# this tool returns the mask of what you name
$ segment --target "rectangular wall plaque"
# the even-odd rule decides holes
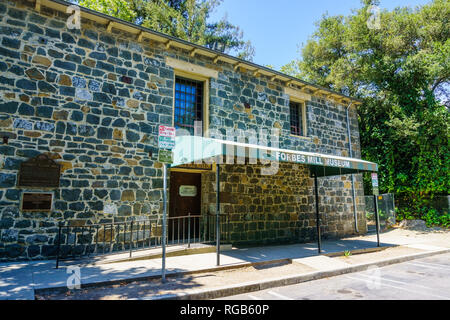
[[[59,186],[61,166],[55,162],[46,155],[42,154],[36,157],[21,163],[18,178],[18,187],[26,187],[49,188],[58,188]]]
[[[213,165],[209,164],[201,163],[203,164],[197,164],[194,163],[190,164],[185,164],[177,166],[176,168],[183,169],[201,170],[208,171],[212,171],[213,169]]]
[[[197,195],[197,187],[195,186],[182,185],[179,189],[179,196],[182,197],[196,197]]]
[[[23,193],[22,199],[22,203],[21,207],[22,211],[29,211],[33,212],[37,211],[41,212],[50,211],[52,210],[52,206],[53,194],[51,193]]]

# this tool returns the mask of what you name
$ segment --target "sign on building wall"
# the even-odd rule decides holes
[[[174,127],[160,126],[159,129],[159,135],[158,139],[159,151],[158,158],[159,162],[163,163],[172,164],[173,162],[173,154],[172,150],[175,148],[175,144],[176,130]]]
[[[180,165],[175,168],[180,169],[187,169],[205,171],[212,171],[213,169],[213,165],[211,164],[202,163],[200,164],[190,163],[192,164],[186,164]]]
[[[22,195],[22,199],[21,210],[23,211],[32,212],[36,211],[37,212],[48,212],[52,210],[53,193],[33,193],[27,192]]]
[[[197,195],[197,188],[196,186],[182,185],[179,189],[179,196],[184,197],[196,197]]]
[[[311,156],[299,154],[293,154],[282,152],[275,152],[275,160],[280,161],[286,162],[290,162],[302,164],[307,164],[323,166],[327,166],[343,168],[351,168],[351,164],[350,161],[330,158],[325,158],[318,156]]]
[[[46,155],[42,154],[21,163],[18,176],[18,181],[17,186],[20,187],[45,188],[59,188],[60,179],[61,165],[55,162]]]
[[[175,148],[176,129],[173,127],[160,126],[159,129],[159,140],[158,138],[159,144],[159,148],[169,150],[171,150]]]
[[[173,162],[173,152],[169,150],[160,149],[159,152],[158,157],[158,161],[162,163],[172,164]]]

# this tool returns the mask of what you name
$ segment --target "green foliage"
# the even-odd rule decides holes
[[[367,22],[370,16],[369,5],[376,5],[379,1],[363,0],[362,7],[348,16],[323,16],[314,34],[302,49],[302,59],[294,61],[283,67],[283,71],[334,90],[360,98],[364,103],[358,108],[363,158],[379,164],[380,193],[396,193],[396,198],[403,199],[402,204],[413,213],[425,209],[436,194],[448,194],[450,183],[449,111],[442,100],[450,98],[450,2],[446,0],[435,0],[426,5],[414,9],[398,8],[392,11],[381,10],[380,29],[368,29]],[[370,192],[371,181],[368,175],[364,180],[366,191]]]
[[[235,26],[226,20],[226,17],[219,21],[210,23],[207,21],[211,13],[215,10],[222,0],[79,0],[78,4],[96,11],[116,17],[184,40],[215,49],[225,48],[225,52],[235,52],[240,59],[252,60],[254,53],[254,49],[249,41],[243,40],[243,33],[238,26]]]
[[[385,211],[379,209],[378,211],[378,215],[380,220],[385,220],[389,218],[389,217]],[[366,212],[366,219],[372,221],[372,220],[375,221],[375,213],[373,212]]]
[[[446,228],[450,228],[450,213],[446,212],[441,215],[435,208],[423,207],[418,211],[412,212],[406,208],[402,209],[398,209],[396,212],[397,221],[399,222],[403,220],[412,220],[421,219],[425,221],[428,228],[429,227],[438,226]]]
[[[128,0],[80,0],[78,1],[72,1],[77,3],[81,6],[115,17],[123,20],[132,22],[136,21],[137,17],[137,13],[134,9],[133,3]]]
[[[365,215],[366,215],[366,219],[369,221],[374,220],[374,213],[372,212],[366,212]]]
[[[418,219],[417,215],[409,210],[408,208],[396,208],[396,218],[397,222],[400,222],[404,220],[414,220]]]
[[[421,218],[422,220],[426,221],[426,223],[428,227],[437,226],[441,226],[445,227],[450,228],[450,215],[448,214],[439,214],[436,209],[432,208],[431,209],[427,209],[423,211]]]

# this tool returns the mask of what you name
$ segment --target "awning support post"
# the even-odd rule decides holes
[[[317,174],[315,173],[313,174],[314,178],[315,195],[316,213],[316,224],[317,228],[318,246],[318,253],[320,256],[321,252],[321,239],[320,222],[319,203],[318,184],[317,178]]]
[[[216,242],[217,262],[217,266],[220,266],[220,165],[216,163]]]
[[[377,195],[374,195],[374,207],[376,223],[377,241],[377,246],[380,247],[380,233],[379,235],[380,227],[379,221],[378,206]]]
[[[163,164],[163,209],[162,230],[162,282],[165,283],[166,281],[166,266],[165,268],[166,262],[166,235],[167,213],[167,164]]]

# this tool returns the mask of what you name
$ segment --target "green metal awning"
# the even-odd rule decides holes
[[[265,163],[269,161],[274,161],[309,165],[311,173],[315,173],[318,177],[340,175],[367,172],[377,172],[378,168],[377,164],[359,159],[342,157],[301,151],[290,150],[237,142],[192,136],[176,137],[176,143],[174,151],[174,162],[172,167],[195,163],[226,163],[225,157],[233,157],[247,158]]]

